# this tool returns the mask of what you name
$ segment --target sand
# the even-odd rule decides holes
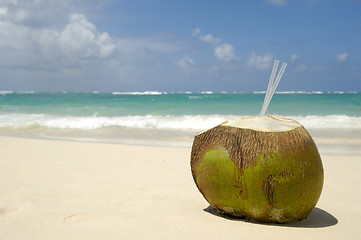
[[[286,225],[258,224],[235,219],[230,219],[216,214],[198,191],[192,179],[189,162],[190,148],[137,146],[114,144],[95,143],[0,137],[0,240],[32,239],[36,240],[81,239],[245,239],[361,239],[361,186],[361,155],[357,154],[348,155],[346,151],[336,155],[322,154],[325,173],[325,184],[320,200],[314,210],[305,221]]]

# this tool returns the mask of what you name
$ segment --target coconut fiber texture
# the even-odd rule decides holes
[[[194,180],[201,193],[214,209],[222,213],[257,221],[284,223],[298,221],[306,218],[315,206],[321,194],[323,183],[323,167],[319,153],[313,140],[305,128],[301,125],[289,131],[267,132],[230,126],[223,126],[224,123],[195,136],[191,154],[191,169]]]

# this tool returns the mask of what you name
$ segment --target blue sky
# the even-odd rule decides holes
[[[274,59],[289,63],[278,88],[281,91],[361,91],[361,0],[355,0],[249,0],[241,1],[229,0],[215,1],[117,0],[62,0],[0,0],[0,90],[29,91],[231,91],[245,92],[266,90]]]

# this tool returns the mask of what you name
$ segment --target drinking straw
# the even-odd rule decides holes
[[[267,110],[267,106],[268,107],[271,100],[275,92],[277,87],[284,72],[287,65],[287,63],[283,63],[281,68],[277,75],[276,80],[275,80],[273,85],[272,88],[272,93],[271,91],[270,95],[267,100],[266,108]]]
[[[262,107],[261,114],[259,115],[264,115],[266,110],[266,103],[268,98],[271,91],[272,86],[274,81],[275,75],[278,67],[279,61],[275,59],[272,71],[270,77],[267,89],[265,96],[264,102]]]
[[[270,78],[269,82],[265,96],[264,102],[262,108],[260,115],[262,116],[266,114],[265,113],[269,105],[274,94],[279,83],[281,78],[282,78],[284,72],[287,65],[288,64],[284,62],[282,65],[280,70],[277,75],[276,79],[275,80],[275,75],[278,67],[279,61],[275,59],[274,63]]]

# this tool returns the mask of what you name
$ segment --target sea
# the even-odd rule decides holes
[[[133,92],[29,92],[0,91],[0,135],[5,136],[24,137],[112,143],[154,145],[187,147],[191,146],[194,135],[201,131],[211,128],[227,120],[259,115],[263,104],[265,92],[162,92],[155,91]],[[361,92],[322,92],[289,91],[285,92],[276,92],[268,108],[268,114],[289,117],[304,125],[318,144],[361,144]]]

